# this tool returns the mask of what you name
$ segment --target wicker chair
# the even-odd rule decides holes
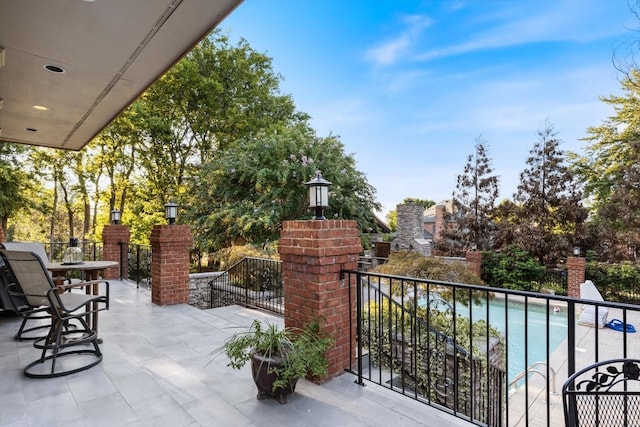
[[[86,318],[95,313],[109,308],[109,283],[104,280],[71,285],[56,286],[39,256],[33,252],[11,251],[0,249],[0,256],[14,279],[17,287],[8,289],[11,297],[24,298],[27,304],[34,309],[44,307],[52,320],[52,324],[46,337],[34,340],[34,347],[41,350],[40,358],[28,364],[24,369],[24,374],[29,377],[38,378],[58,377],[86,370],[100,363],[103,357],[97,341],[97,333],[89,327]],[[101,285],[101,293],[97,295],[74,292],[62,292],[65,287],[84,288],[96,285]],[[69,327],[73,321],[75,327]],[[64,361],[58,361],[64,357]]]
[[[569,427],[576,427],[597,426],[601,427],[640,426],[640,359],[613,359],[591,365],[577,372],[569,377],[563,386],[562,390],[565,421],[565,425]]]

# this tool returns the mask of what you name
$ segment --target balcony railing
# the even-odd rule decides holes
[[[103,247],[102,243],[91,241],[80,241],[79,246],[83,253],[84,260],[88,261],[103,260]],[[43,244],[47,253],[51,256],[51,261],[56,262],[62,261],[64,253],[69,245],[69,242],[47,242]]]
[[[474,424],[495,426],[563,425],[562,401],[557,391],[573,372],[598,361],[637,355],[640,347],[630,325],[640,325],[640,306],[619,303],[580,300],[561,296],[367,273],[362,271],[344,271],[344,277],[353,288],[357,309],[352,339],[354,359],[351,370],[358,376],[358,382],[370,381],[453,414]],[[629,327],[618,329],[594,327],[593,321],[599,319],[606,310],[610,319],[616,318]]]
[[[210,308],[214,308],[234,304],[261,308],[280,314],[284,314],[284,305],[282,275],[282,263],[277,260],[258,258],[246,257],[215,278],[209,283],[210,289]]]

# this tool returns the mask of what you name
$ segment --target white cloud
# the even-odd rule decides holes
[[[419,37],[425,29],[432,25],[432,19],[424,15],[406,15],[401,18],[403,28],[399,34],[386,42],[369,50],[366,54],[367,59],[378,65],[389,65],[395,63],[402,58],[410,53],[414,43]]]
[[[584,42],[627,32],[623,24],[602,22],[597,8],[589,8],[589,2],[579,3],[575,2],[534,2],[537,7],[533,8],[523,8],[521,2],[518,3],[518,11],[523,17],[518,17],[508,13],[501,13],[498,18],[505,22],[493,22],[499,15],[484,20],[477,18],[469,24],[466,41],[432,48],[416,54],[413,59],[417,61],[427,61],[479,51],[498,49],[532,43],[552,41],[563,41]],[[443,30],[434,26],[433,31]],[[546,9],[537,6],[550,6]],[[482,27],[478,26],[481,21]]]

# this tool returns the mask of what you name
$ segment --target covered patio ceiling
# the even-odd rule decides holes
[[[74,150],[80,150],[113,119],[213,29],[243,1],[240,0],[1,0],[0,5],[0,140],[42,146]]]

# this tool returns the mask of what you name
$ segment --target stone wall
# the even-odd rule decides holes
[[[421,205],[411,204],[401,204],[397,206],[397,230],[396,239],[391,242],[391,249],[395,251],[415,251],[425,256],[431,256],[431,242],[424,239],[424,209]]]
[[[209,282],[216,277],[222,274],[222,272],[212,272],[208,273],[197,273],[189,275],[189,305],[202,309],[206,309],[210,308],[211,294]]]

